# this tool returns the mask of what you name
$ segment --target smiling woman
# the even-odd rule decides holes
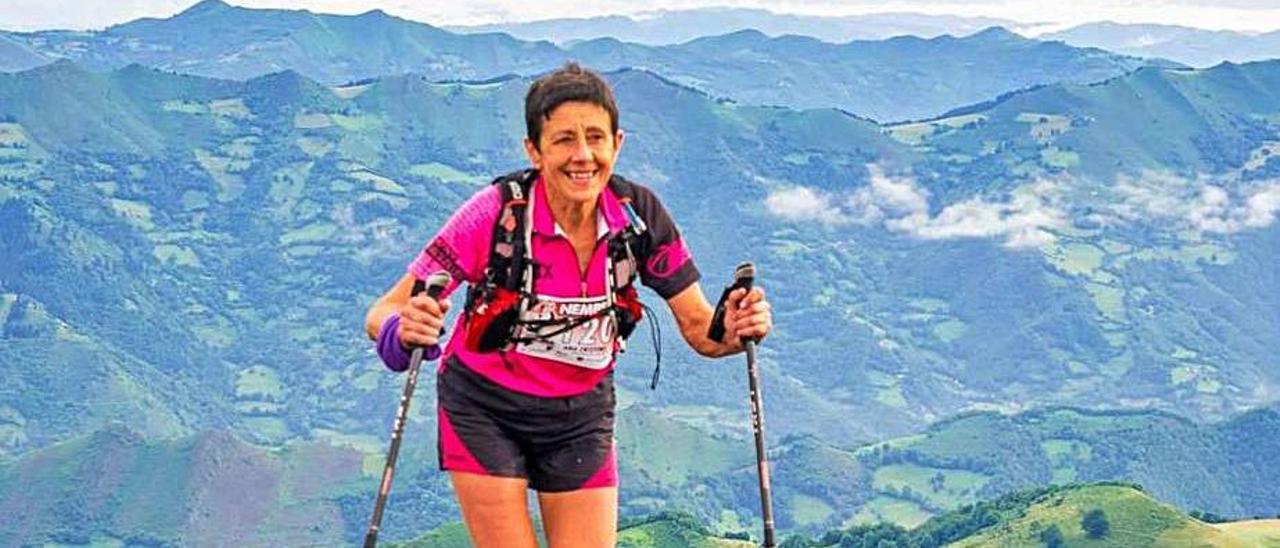
[[[614,436],[615,399],[612,370],[623,342],[645,312],[633,285],[637,279],[666,300],[688,345],[705,356],[716,357],[742,352],[745,338],[762,338],[772,328],[770,311],[762,289],[736,290],[727,298],[723,341],[708,338],[714,311],[698,285],[699,274],[673,220],[652,191],[612,173],[624,139],[612,90],[598,75],[572,63],[533,82],[526,97],[527,134],[523,145],[532,167],[499,178],[464,204],[410,265],[406,274],[367,312],[366,329],[388,367],[398,371],[408,368],[407,346],[438,346],[450,293],[463,281],[468,283],[467,308],[454,325],[437,374],[440,469],[449,472],[469,532],[477,547],[537,547],[526,498],[527,489],[536,489],[548,545],[553,548],[612,546],[616,543],[618,482]],[[448,272],[454,281],[436,298],[410,294],[415,281],[439,272]]]

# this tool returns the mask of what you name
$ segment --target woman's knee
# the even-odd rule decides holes
[[[501,547],[536,547],[536,538],[529,515],[527,499],[527,480],[520,478],[511,478],[456,472],[451,471],[450,475],[463,517],[476,548]]]
[[[612,547],[616,543],[618,490],[615,486],[554,493],[539,493],[539,502],[543,523],[550,548],[599,548]]]

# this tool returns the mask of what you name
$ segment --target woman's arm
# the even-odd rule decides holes
[[[725,324],[726,342],[713,341],[706,336],[714,314],[714,308],[707,300],[698,283],[694,283],[667,300],[683,337],[690,347],[703,356],[720,357],[743,351],[742,339],[746,337],[764,338],[771,328],[770,304],[765,300],[763,290],[757,286],[748,293],[742,289],[730,293],[726,303]]]
[[[398,313],[401,317],[397,336],[403,346],[429,346],[437,344],[440,330],[443,325],[443,318],[449,307],[449,300],[437,301],[424,293],[411,298],[412,288],[416,279],[413,274],[407,273],[371,306],[366,315],[365,324],[366,332],[371,340],[377,340],[383,324],[390,315]]]
[[[371,306],[367,312],[365,320],[365,326],[366,332],[371,340],[376,340],[381,329],[383,323],[387,317],[394,313],[398,313],[404,305],[408,302],[414,280],[412,274],[406,274]]]

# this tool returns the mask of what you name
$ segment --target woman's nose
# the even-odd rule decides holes
[[[587,144],[586,139],[579,139],[575,141],[575,145],[571,159],[574,161],[588,161],[592,159],[592,155],[590,147]]]

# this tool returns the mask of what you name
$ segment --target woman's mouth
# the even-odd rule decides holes
[[[563,172],[574,182],[584,184],[592,180],[598,172],[598,170],[567,170]]]

